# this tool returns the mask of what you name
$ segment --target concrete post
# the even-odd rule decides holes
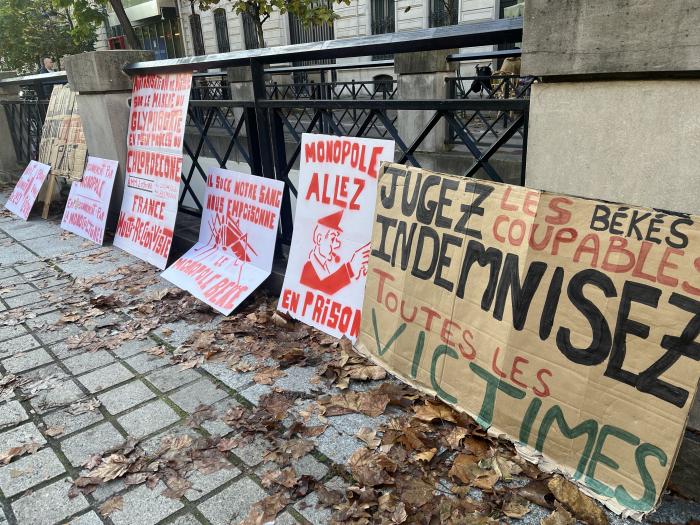
[[[4,182],[16,180],[19,176],[21,172],[21,166],[17,163],[16,153],[13,142],[11,139],[11,122],[8,121],[4,107],[0,106],[0,137],[5,137],[7,140],[0,140],[0,181]],[[19,86],[13,84],[12,86],[0,87],[0,101],[18,100]],[[13,72],[0,72],[0,79],[11,78],[17,75]]]
[[[449,63],[445,60],[447,55],[459,51],[455,49],[428,52],[400,54],[395,56],[394,68],[398,79],[398,93],[401,100],[422,99],[433,99],[442,100],[446,98],[447,91],[446,78],[454,73],[457,63]],[[402,111],[398,112],[397,128],[400,136],[408,146],[413,141],[425,127],[433,115],[435,111]],[[422,142],[418,149],[419,152],[440,152],[446,150],[446,124],[441,120]]]
[[[119,161],[119,167],[115,181],[107,228],[111,230],[116,225],[124,187],[124,167],[126,162],[128,122],[130,109],[128,104],[132,86],[131,78],[122,71],[123,65],[134,62],[153,60],[155,55],[149,51],[120,50],[97,51],[65,57],[65,67],[71,88],[78,93],[76,99],[84,130],[89,155]]]
[[[529,122],[526,185],[534,188],[700,215],[700,180],[698,176],[700,123],[693,115],[700,95],[700,38],[696,29],[700,23],[700,12],[687,0],[647,0],[643,2],[612,2],[608,0],[569,0],[563,3],[544,0],[527,0],[525,9],[522,74],[542,77],[543,82],[533,86]],[[697,460],[700,456],[700,440],[695,433],[687,432],[671,480],[682,493],[700,500],[700,479],[697,475]],[[700,431],[700,399],[691,409],[689,428]]]

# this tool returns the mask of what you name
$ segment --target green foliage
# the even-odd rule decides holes
[[[331,7],[332,1],[327,3],[322,0],[226,0],[221,4],[230,4],[236,14],[246,13],[251,17],[257,28],[260,47],[265,47],[262,31],[262,25],[270,16],[274,10],[278,10],[281,14],[290,13],[294,15],[305,25],[321,25],[325,23],[331,23],[337,16]],[[196,2],[201,10],[208,10],[214,5],[218,5],[221,0],[190,0]],[[351,0],[333,0],[338,4],[350,5]]]
[[[65,55],[74,54],[93,49],[95,38],[95,29],[103,19],[96,4],[87,0],[0,0],[0,69],[9,70],[16,70],[22,73],[37,73],[41,57],[48,57],[59,59]]]

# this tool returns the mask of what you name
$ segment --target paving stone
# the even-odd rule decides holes
[[[126,360],[126,363],[140,373],[146,373],[158,368],[168,365],[171,365],[169,359],[167,359],[146,353],[139,353]]]
[[[38,349],[15,355],[2,361],[2,366],[10,373],[18,373],[30,369],[38,367],[53,361],[53,358],[42,348],[38,348]]]
[[[377,417],[370,417],[363,414],[355,413],[329,417],[328,422],[340,432],[353,436],[357,434],[361,428],[365,427],[372,428],[378,428],[390,419],[387,415],[383,414]]]
[[[123,496],[123,510],[114,513],[109,516],[115,525],[152,525],[160,521],[183,507],[181,502],[166,497],[161,494],[167,487],[160,481],[153,490],[149,489],[146,485],[140,485],[133,489],[126,492]]]
[[[61,442],[61,448],[68,460],[75,466],[81,466],[92,454],[101,454],[119,445],[125,441],[124,437],[113,427],[111,423],[106,422],[88,430],[81,432]]]
[[[17,274],[13,268],[0,268],[0,279],[4,280],[8,278],[17,276]]]
[[[162,431],[141,442],[141,445],[144,451],[148,454],[156,454],[161,447],[163,439],[166,438],[173,439],[184,436],[189,436],[193,441],[202,437],[200,434],[193,429],[183,425],[179,425]]]
[[[240,470],[234,466],[229,469],[223,469],[211,474],[203,474],[202,472],[195,470],[192,475],[187,478],[192,484],[192,488],[185,493],[186,498],[191,501],[199,499],[218,487],[240,474]]]
[[[125,342],[117,349],[111,350],[114,354],[123,359],[125,359],[129,357],[153,347],[156,346],[155,342],[149,338],[143,339],[136,339]]]
[[[257,434],[254,440],[244,445],[241,445],[233,449],[232,452],[245,463],[249,466],[253,466],[257,465],[262,461],[265,454],[273,448],[269,442]]]
[[[63,427],[64,431],[62,437],[82,429],[104,419],[99,410],[88,411],[77,415],[70,414],[66,409],[61,409],[41,416],[48,427]]]
[[[119,478],[97,486],[97,488],[90,495],[98,502],[103,502],[120,492],[124,490],[126,486],[123,478]],[[88,472],[85,468],[81,473],[81,475],[87,475]]]
[[[261,499],[267,496],[266,492],[251,479],[246,476],[226,488],[222,491],[199,505],[198,508],[203,515],[214,525],[230,525],[240,523],[247,515],[252,505]]]
[[[50,266],[43,262],[39,261],[32,261],[24,264],[19,265],[15,267],[15,270],[21,274],[39,270],[43,270],[50,269]]]
[[[217,378],[230,388],[237,390],[251,382],[254,375],[253,372],[240,373],[232,370],[224,364],[218,363],[206,363],[202,364],[202,368]]]
[[[61,239],[61,242],[47,242],[45,238],[29,239],[23,242],[26,247],[41,257],[53,258],[59,255],[72,254],[94,248],[94,245],[89,244],[83,239],[77,236],[71,236]]]
[[[95,352],[88,352],[63,360],[64,365],[74,374],[78,375],[108,364],[114,362],[114,358],[106,351],[103,350]]]
[[[14,339],[20,336],[25,335],[28,333],[25,327],[20,324],[9,326],[0,326],[0,341],[6,341],[4,340]]]
[[[147,375],[146,379],[160,391],[166,393],[180,386],[184,385],[202,377],[200,374],[191,369],[182,370],[176,366],[170,366]]]
[[[32,292],[37,291],[34,287],[28,283],[24,282],[18,282],[16,283],[3,283],[3,291],[0,295],[3,299],[5,299]]]
[[[102,525],[103,523],[102,521],[95,511],[91,511],[78,517],[72,519],[67,525]]]
[[[5,466],[0,469],[0,488],[6,497],[11,497],[49,479],[60,475],[65,472],[64,468],[52,449],[46,448],[33,454],[22,457]]]
[[[356,450],[363,445],[359,440],[349,435],[337,431],[334,427],[329,426],[323,434],[312,439],[316,444],[316,448],[322,453],[336,463],[345,464]]]
[[[40,345],[32,335],[28,334],[0,343],[0,359],[33,349]]]
[[[44,300],[42,296],[43,292],[36,291],[34,292],[26,293],[22,295],[17,296],[5,299],[6,304],[11,308],[30,305],[37,302]]]
[[[42,342],[47,345],[63,340],[75,335],[81,334],[83,331],[78,325],[72,324],[62,326],[58,329],[36,329],[35,333]]]
[[[271,386],[256,383],[251,386],[241,391],[240,393],[253,404],[258,405],[260,397],[269,393],[273,391]]]
[[[179,517],[173,521],[168,525],[201,525],[201,522],[188,513],[184,515]]]
[[[224,436],[230,433],[233,430],[229,426],[220,419],[231,408],[241,406],[234,398],[228,398],[212,405],[217,418],[210,420],[203,421],[202,427],[208,432],[213,435]]]
[[[106,367],[94,371],[79,377],[78,380],[91,392],[95,393],[127,380],[133,377],[132,373],[119,363],[115,363]]]
[[[181,389],[169,396],[172,401],[173,401],[184,410],[190,413],[194,412],[200,405],[211,405],[227,397],[228,393],[224,390],[220,388],[207,379],[203,379],[199,381]]]
[[[30,403],[38,412],[42,413],[57,407],[63,407],[81,399],[85,396],[82,391],[74,381],[68,379],[64,379],[54,387],[47,390],[41,390],[34,398],[30,399]]]
[[[28,419],[28,416],[25,410],[18,401],[9,401],[0,405],[0,430],[11,425],[17,424]]]
[[[314,524],[329,523],[331,520],[332,511],[326,507],[317,508],[318,500],[317,493],[313,492],[298,502],[293,506],[300,514],[310,522]],[[333,490],[343,490],[347,485],[340,477],[335,477],[325,484],[328,489]]]
[[[32,263],[38,261],[38,257],[19,244],[14,243],[3,247],[0,251],[0,265],[15,265],[15,268],[21,267],[21,263]]]
[[[63,479],[20,498],[12,504],[12,508],[19,524],[44,525],[51,525],[87,508],[89,503],[81,493],[72,499],[67,496],[71,486],[70,479]]]
[[[161,400],[157,400],[124,415],[117,419],[121,425],[127,432],[129,436],[142,437],[161,429],[177,421],[179,417],[177,413],[165,403]]]
[[[156,396],[144,383],[139,380],[135,380],[117,388],[101,394],[98,397],[102,404],[110,413],[115,415],[139,404]]]

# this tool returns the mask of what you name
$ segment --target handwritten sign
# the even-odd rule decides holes
[[[63,177],[73,180],[79,180],[82,176],[87,154],[87,148],[81,119],[78,112],[75,93],[71,90],[68,84],[54,86],[51,95],[42,131],[39,152],[39,162],[51,165],[51,175]]]
[[[382,161],[393,161],[394,141],[309,134],[303,134],[302,139],[298,194],[294,230],[283,287],[278,305],[279,309],[304,322],[336,337],[347,336],[354,341],[358,336],[367,270],[378,173]]]
[[[105,228],[114,181],[118,165],[117,161],[103,159],[95,157],[88,157],[87,164],[81,180],[72,183],[61,224],[61,228],[101,245],[103,241]]]
[[[165,271],[161,276],[187,291],[227,316],[271,274],[279,216],[284,186],[283,182],[217,168],[209,171],[205,195],[205,202],[198,243]]]
[[[156,75],[135,76],[133,90],[129,126],[127,160],[125,169],[126,181],[121,209],[114,241],[114,245],[162,269],[166,266],[173,236],[177,211],[182,162],[182,146],[191,82],[191,72]]]
[[[638,517],[654,509],[672,467],[700,375],[700,227],[698,217],[582,199],[467,178],[456,177],[387,164],[380,177],[362,325],[357,349],[406,381],[472,415],[481,426],[509,437],[528,458],[539,460],[546,469],[562,471],[613,510]]]
[[[21,176],[8,200],[5,204],[5,208],[24,220],[27,220],[38,195],[45,180],[51,168],[50,166],[35,161],[31,161]]]

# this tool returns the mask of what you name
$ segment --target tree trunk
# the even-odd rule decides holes
[[[109,0],[110,3],[124,32],[125,37],[129,47],[132,49],[139,49],[140,45],[130,21],[127,16],[121,0]]]
[[[260,48],[264,48],[266,47],[264,37],[263,29],[263,25],[259,18],[260,17],[258,17],[254,19],[256,28],[259,46]]]

